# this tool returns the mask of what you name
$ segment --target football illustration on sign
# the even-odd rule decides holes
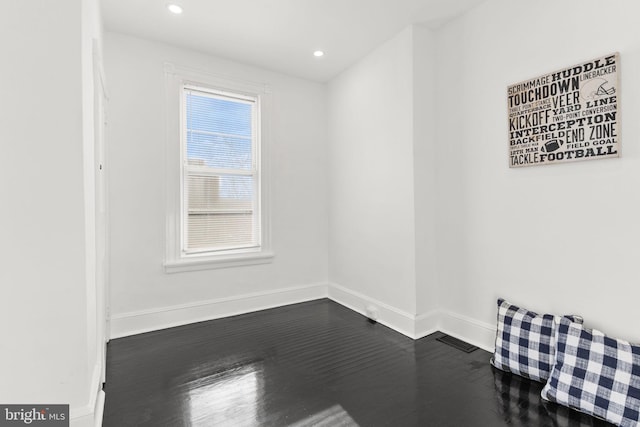
[[[540,151],[544,153],[550,153],[555,151],[559,149],[564,143],[564,141],[554,139],[544,143],[540,148]]]

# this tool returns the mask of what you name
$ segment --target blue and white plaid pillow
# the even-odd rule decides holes
[[[493,366],[501,370],[514,373],[537,381],[544,382],[548,379],[552,368],[555,352],[555,333],[554,318],[559,317],[549,314],[540,315],[509,303],[503,299],[498,299],[498,324],[494,354],[490,362]],[[572,316],[573,320],[581,322],[581,318],[577,316]]]
[[[626,341],[607,337],[601,331],[586,329],[581,325],[564,318],[559,320],[557,335],[557,352],[554,366],[550,378],[541,393],[543,399],[558,403],[605,420],[619,426],[640,426],[640,345],[633,345]]]

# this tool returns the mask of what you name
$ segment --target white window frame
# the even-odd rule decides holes
[[[180,67],[167,63],[165,67],[165,79],[166,101],[165,109],[166,137],[165,165],[166,175],[166,250],[164,268],[166,273],[233,267],[267,263],[272,262],[274,255],[272,250],[270,212],[270,181],[268,148],[269,144],[269,128],[271,109],[271,91],[268,85],[226,78]],[[184,105],[183,88],[192,87],[208,90],[229,96],[244,96],[255,99],[259,113],[257,124],[260,138],[254,154],[258,156],[259,162],[258,171],[259,175],[258,206],[260,221],[260,244],[257,248],[234,249],[222,251],[187,253],[183,252],[183,243],[185,222],[184,181],[186,175],[184,168],[184,144],[183,137]]]

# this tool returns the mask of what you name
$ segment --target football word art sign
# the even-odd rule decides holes
[[[620,148],[619,71],[619,54],[615,53],[509,86],[508,91],[509,149],[509,167],[522,167],[585,160],[600,159],[619,156]]]

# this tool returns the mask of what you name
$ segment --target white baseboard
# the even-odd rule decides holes
[[[438,329],[442,332],[476,346],[489,352],[493,353],[495,346],[496,326],[467,317],[459,314],[441,309]]]
[[[440,331],[490,352],[494,352],[496,326],[445,310],[434,310],[418,315],[413,315],[404,311],[332,282],[329,286],[328,294],[330,299],[354,311],[366,316],[366,307],[374,304],[378,309],[378,322],[413,339],[419,339],[436,332]]]
[[[105,400],[106,396],[103,390],[100,390],[96,404],[96,408],[94,414],[94,427],[101,427],[103,423],[104,408]]]
[[[366,308],[372,304],[378,308],[378,322],[413,339],[418,339],[438,331],[443,332],[490,352],[494,349],[496,327],[492,325],[446,310],[435,310],[418,315],[414,315],[368,296],[334,283],[328,284],[322,283],[274,290],[200,302],[114,315],[111,318],[111,338],[117,338],[193,323],[232,316],[292,304],[324,298],[328,298],[366,317]]]
[[[495,326],[461,315],[445,310],[434,310],[418,315],[414,315],[367,296],[334,283],[330,283],[328,291],[328,295],[330,299],[356,312],[366,316],[366,306],[373,305],[378,308],[378,322],[413,339],[419,339],[436,332],[440,331],[490,352],[493,352],[494,347],[496,330]]]
[[[405,335],[411,338],[415,338],[415,316],[409,313],[367,296],[334,283],[330,283],[328,291],[328,297],[332,300],[356,312],[366,316],[366,308],[370,305],[376,306],[378,310],[378,315],[377,322]]]
[[[89,402],[85,405],[80,407],[70,407],[70,427],[100,427],[102,423],[102,415],[104,407],[104,392],[102,391],[101,376],[101,367],[99,363],[96,363],[94,367],[91,383],[91,393],[89,398]],[[99,414],[100,419],[96,418]]]
[[[70,417],[70,422],[69,426],[72,427],[95,427],[93,414],[87,414],[82,416],[76,417]]]
[[[111,327],[110,336],[113,339],[168,328],[193,323],[227,317],[281,306],[319,299],[327,297],[327,283],[321,283],[241,295],[237,296],[153,309],[113,315],[111,319]]]
[[[439,330],[440,316],[440,310],[434,310],[420,315],[415,316],[415,330],[414,339],[419,339],[436,332]]]

